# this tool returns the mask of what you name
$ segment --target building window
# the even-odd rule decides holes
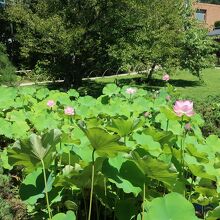
[[[202,9],[197,9],[196,14],[196,19],[203,22],[206,20],[206,10]]]

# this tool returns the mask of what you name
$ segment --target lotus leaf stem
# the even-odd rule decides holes
[[[94,158],[95,148],[92,153],[92,170],[91,185],[90,198],[89,207],[89,211],[88,220],[92,219],[91,218],[92,203],[93,198],[93,194],[94,180],[95,167],[94,162]]]
[[[47,207],[49,218],[51,220],[52,218],[51,211],[50,207],[48,194],[47,181],[45,169],[44,161],[42,159],[41,161],[43,168],[44,183],[45,185],[45,193],[46,199]]]

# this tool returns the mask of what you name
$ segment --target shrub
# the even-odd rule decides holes
[[[214,134],[219,136],[220,138],[220,96],[212,97],[214,96],[210,96],[204,101],[197,102],[196,107],[197,111],[201,113],[205,122],[202,128],[202,131],[205,137],[209,136],[210,134]]]
[[[16,76],[15,72],[16,70],[15,68],[10,61],[7,55],[5,46],[4,45],[0,43],[0,84],[4,84],[11,85],[16,81]]]

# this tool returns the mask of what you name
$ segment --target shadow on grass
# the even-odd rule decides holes
[[[104,88],[107,83],[98,82],[90,80],[84,80],[82,83],[82,85],[78,87],[72,87],[72,88],[77,90],[81,96],[89,95],[94,97],[95,98],[99,97],[102,93],[102,89]],[[51,84],[48,84],[46,87],[50,90],[57,90],[67,92],[69,90],[64,83],[55,83]]]
[[[160,79],[153,79],[149,81],[144,77],[142,76],[139,77],[123,79],[115,79],[114,81],[110,82],[99,82],[92,80],[83,80],[82,85],[79,87],[74,87],[80,94],[82,96],[89,95],[94,97],[95,98],[99,97],[102,93],[102,91],[106,84],[111,83],[115,83],[119,86],[121,87],[125,85],[135,86],[140,87],[149,91],[159,89],[165,86],[166,84],[167,83]],[[169,83],[174,86],[177,87],[193,87],[200,86],[203,84],[198,80],[199,81],[194,81],[179,79],[175,79],[177,80],[170,80]],[[62,91],[67,91],[64,84],[62,83],[56,83],[46,86],[51,90],[52,90],[56,89]]]

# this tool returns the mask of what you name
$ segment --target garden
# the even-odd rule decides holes
[[[194,19],[194,1],[170,0],[151,0],[144,1],[134,0],[95,0],[73,1],[45,0],[22,0],[16,1],[6,0],[0,3],[0,220],[172,220],[220,220],[220,96],[219,92],[220,74],[216,56],[220,47],[216,40],[207,36],[208,29]]]
[[[166,86],[160,90],[153,92],[149,92],[143,89],[125,86],[121,88],[114,84],[108,84],[103,88],[102,95],[96,99],[89,95],[80,96],[76,90],[72,89],[67,92],[30,87],[18,88],[1,88],[1,126],[0,130],[1,138],[1,146],[7,144],[8,148],[2,148],[1,157],[1,166],[4,170],[4,174],[9,172],[14,186],[9,190],[15,191],[15,199],[18,195],[22,201],[17,202],[24,211],[14,209],[17,219],[139,219],[187,219],[202,219],[213,220],[219,218],[219,156],[218,151],[220,140],[217,135],[211,135],[204,137],[201,130],[205,120],[195,111],[192,100],[179,100],[173,86],[168,83],[169,76],[165,75],[163,80],[167,80]],[[3,219],[13,219],[10,212],[5,209],[1,214]],[[2,194],[5,203],[11,199],[4,190]],[[1,183],[6,188],[8,179]]]

